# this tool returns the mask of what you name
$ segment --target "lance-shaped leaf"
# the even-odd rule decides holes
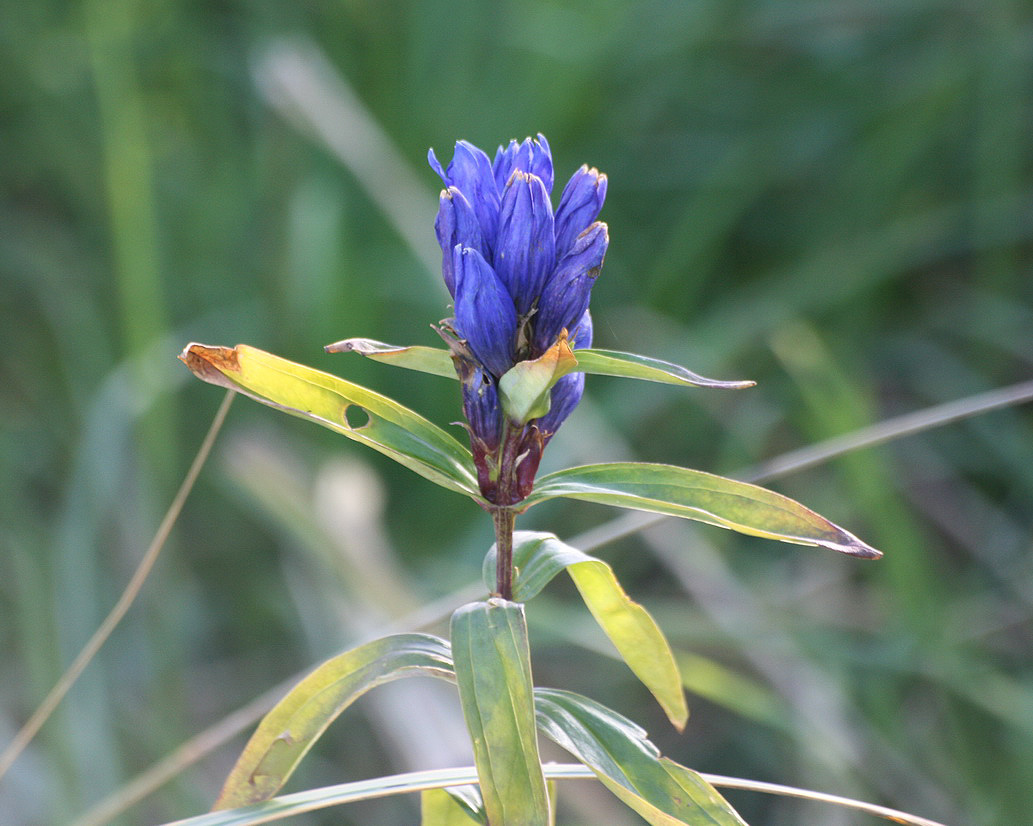
[[[559,471],[540,478],[524,505],[528,507],[549,499],[563,497],[692,519],[746,534],[798,544],[819,546],[861,558],[878,559],[882,554],[845,530],[790,498],[754,485],[694,470],[668,465],[644,463],[610,463],[582,466]]]
[[[697,773],[661,758],[658,749],[647,739],[645,731],[628,719],[586,697],[560,690],[537,688],[534,693],[539,729],[590,768],[606,787],[653,826],[745,826],[744,822],[718,792]]]
[[[261,721],[225,782],[214,809],[228,809],[269,799],[281,788],[303,757],[334,719],[361,695],[378,685],[406,676],[423,675],[450,679],[454,677],[449,645],[445,640],[426,634],[409,633],[388,636],[360,646],[326,661],[294,687]]]
[[[548,796],[538,750],[527,628],[522,605],[495,598],[484,602],[471,603],[456,611],[450,624],[456,677],[465,720],[471,736],[481,792],[489,822],[506,826],[547,826],[549,819]]]
[[[463,493],[481,501],[470,452],[448,433],[415,412],[376,392],[332,375],[284,359],[244,344],[234,348],[212,347],[195,343],[187,346],[180,357],[196,376],[208,382],[241,392],[263,403],[299,417],[311,420],[377,450],[441,486]],[[348,417],[362,414],[369,418],[365,423],[352,425]]]
[[[642,355],[602,349],[585,348],[573,351],[578,364],[570,371],[637,379],[682,386],[740,389],[755,386],[755,382],[748,380],[714,380],[699,375],[679,365]],[[457,378],[448,350],[422,346],[399,346],[363,338],[353,338],[334,343],[324,348],[329,352],[355,352],[380,362],[451,378]]]
[[[516,570],[513,586],[513,599],[524,603],[532,598],[561,571],[567,571],[592,615],[632,671],[652,693],[676,728],[682,730],[689,716],[680,671],[666,637],[646,609],[628,597],[608,564],[561,541],[551,533],[519,531],[514,534],[513,564]],[[485,561],[485,577],[488,589],[494,586],[495,552],[494,547]]]
[[[487,826],[488,822],[478,788],[474,786],[459,786],[446,789],[431,789],[423,791],[421,795],[421,815],[420,826],[472,826],[476,824]]]
[[[455,379],[457,375],[449,350],[424,346],[396,346],[366,338],[350,338],[328,345],[324,349],[330,353],[354,352],[376,361],[418,371]]]
[[[592,374],[626,377],[676,385],[730,389],[740,389],[754,386],[756,382],[747,380],[731,381],[723,381],[706,378],[673,363],[636,354],[600,349],[580,349],[575,352],[579,364],[574,370]]]

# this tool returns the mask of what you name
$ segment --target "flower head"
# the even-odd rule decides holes
[[[444,324],[464,387],[464,407],[476,457],[501,449],[507,414],[497,395],[498,380],[518,362],[537,359],[556,344],[565,331],[573,347],[588,347],[591,342],[590,292],[601,269],[608,244],[607,225],[596,220],[605,199],[607,179],[595,169],[583,165],[566,184],[554,211],[551,198],[555,178],[549,143],[542,135],[498,147],[493,162],[483,151],[466,141],[457,141],[452,159],[445,169],[430,149],[428,161],[445,184],[434,229],[442,250],[442,276],[454,300],[455,315]],[[509,425],[523,430],[513,439],[524,448],[522,478],[531,480],[543,447],[580,400],[584,386],[584,373],[571,373],[552,386],[550,411],[538,419],[524,422],[510,420]]]

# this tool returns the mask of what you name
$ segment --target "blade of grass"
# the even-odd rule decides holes
[[[421,792],[425,790],[472,784],[478,780],[474,767],[464,767],[406,773],[341,784],[282,796],[255,806],[211,813],[163,824],[170,826],[251,826],[347,803],[380,798],[397,794]],[[796,798],[846,807],[907,826],[944,826],[944,824],[900,811],[839,796],[777,784],[718,775],[700,774],[706,781],[714,786]],[[591,779],[596,776],[589,768],[580,764],[550,764],[542,767],[548,779]]]
[[[1033,401],[1033,381],[1026,381],[894,417],[842,435],[830,438],[800,449],[788,452],[735,476],[755,483],[777,478],[822,464],[832,459],[860,449],[879,445],[901,438],[953,423],[985,413]]]
[[[0,756],[0,780],[6,773],[17,758],[47,720],[125,615],[140,592],[171,532],[173,526],[208,457],[235,395],[235,391],[227,391],[207,433],[178,491],[165,515],[150,545],[116,604],[58,681]]]

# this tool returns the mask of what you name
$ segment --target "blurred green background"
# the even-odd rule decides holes
[[[187,341],[251,344],[372,386],[446,425],[461,415],[454,383],[321,351],[347,335],[434,345],[430,324],[449,314],[432,227],[439,182],[423,161],[430,145],[445,159],[459,137],[486,147],[541,131],[551,140],[559,182],[585,161],[609,174],[610,256],[593,298],[597,344],[667,358],[714,377],[757,379],[749,392],[690,391],[593,376],[584,403],[552,444],[543,467],[635,457],[731,474],[785,452],[889,417],[1030,378],[1033,348],[1033,8],[1018,0],[749,0],[317,2],[4,2],[0,16],[0,746],[8,742],[117,598],[147,546],[219,403],[221,392],[192,379],[174,358]],[[859,453],[771,482],[887,552],[877,564],[670,522],[599,547],[631,593],[653,611],[682,654],[693,714],[684,736],[675,734],[559,581],[530,606],[536,681],[587,693],[641,722],[667,754],[697,769],[856,796],[955,824],[1024,823],[1033,807],[1033,415],[1019,406]],[[3,824],[99,823],[135,796],[129,783],[191,738],[295,673],[373,633],[440,621],[473,591],[491,527],[473,505],[321,429],[240,399],[153,575],[126,620],[0,787]],[[370,694],[331,728],[287,790],[468,761],[450,688],[412,680],[401,690]],[[114,822],[150,824],[205,811],[244,741],[242,733],[165,781]],[[751,824],[865,824],[871,819],[830,807],[744,793],[728,794]],[[584,780],[561,789],[562,824],[639,822]],[[574,503],[537,508],[518,526],[555,530],[566,540],[620,515],[603,507]],[[397,798],[298,819],[298,823],[414,823],[416,802]]]

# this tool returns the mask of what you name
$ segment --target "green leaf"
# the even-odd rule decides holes
[[[609,350],[588,348],[573,351],[578,363],[571,371],[638,379],[683,386],[740,389],[754,386],[755,382],[748,380],[721,381],[703,377],[679,365],[642,355]],[[329,345],[325,349],[329,352],[355,352],[377,361],[405,368],[457,379],[449,350],[422,346],[398,346],[363,338],[351,338]]]
[[[662,631],[646,609],[628,597],[608,564],[561,541],[551,533],[519,531],[514,533],[514,600],[524,602],[534,597],[561,570],[567,571],[591,613],[631,670],[653,694],[675,727],[682,731],[689,716],[680,672],[670,647]],[[485,561],[486,578],[494,569],[494,548]]]
[[[647,739],[645,731],[626,718],[590,699],[567,691],[539,688],[534,690],[538,724],[545,734],[588,766],[606,787],[653,826],[745,826],[744,822],[718,792],[697,773],[662,758],[654,745]]]
[[[304,756],[333,720],[361,695],[378,685],[406,676],[423,675],[454,679],[449,645],[446,641],[431,635],[411,633],[388,636],[360,646],[326,661],[294,687],[261,721],[225,782],[214,809],[228,809],[269,799],[281,788]]]
[[[730,389],[740,389],[754,386],[755,382],[749,380],[723,381],[706,378],[676,364],[636,354],[600,349],[583,349],[574,351],[579,365],[574,369],[586,373],[639,379],[676,385]]]
[[[365,338],[351,338],[328,345],[324,348],[329,353],[353,352],[383,363],[440,376],[457,379],[456,371],[450,354],[448,350],[423,346],[396,346]]]
[[[882,554],[845,530],[791,499],[758,486],[694,470],[669,465],[642,463],[611,463],[577,467],[559,471],[540,478],[524,505],[528,507],[551,498],[563,497],[692,519],[747,534],[798,544],[815,545],[862,558],[880,558]]]
[[[510,826],[547,826],[550,818],[547,791],[538,750],[527,628],[522,605],[494,598],[484,602],[471,603],[457,610],[452,618],[451,631],[456,680],[466,723],[471,736],[481,791],[489,823]]]
[[[449,434],[413,411],[378,393],[340,378],[278,357],[246,345],[239,345],[235,348],[211,347],[195,343],[188,346],[179,357],[201,380],[241,392],[263,403],[299,417],[311,420],[375,449],[439,485],[465,494],[482,503],[470,452]],[[363,415],[369,420],[361,424],[351,424],[348,418]]]
[[[476,786],[460,786],[446,789],[431,789],[423,791],[421,795],[421,817],[420,826],[470,826],[475,823],[487,826],[487,822],[479,792]]]

